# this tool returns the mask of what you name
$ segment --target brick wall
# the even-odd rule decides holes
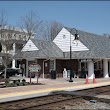
[[[59,77],[63,77],[63,71],[65,67],[67,70],[70,69],[70,60],[58,60],[57,58],[56,63],[56,70],[57,74],[56,77],[58,78]],[[44,68],[45,78],[50,76],[48,76],[48,75],[50,71],[50,60],[46,61],[44,63]],[[73,60],[72,58],[71,63],[71,67],[73,71],[78,71],[78,60]],[[43,69],[43,60],[46,60],[44,59],[38,59],[37,62],[41,67],[41,72],[40,70],[39,75],[42,79],[43,75],[42,77]],[[21,63],[26,64],[26,60],[22,60],[24,61]],[[29,65],[31,63],[33,63],[33,61],[29,61]]]

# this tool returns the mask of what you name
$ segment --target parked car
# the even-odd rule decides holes
[[[18,69],[8,68],[7,67],[6,74],[7,79],[8,78],[15,75],[15,74],[19,75]],[[5,73],[5,69],[0,72],[0,77],[2,77],[3,78]]]

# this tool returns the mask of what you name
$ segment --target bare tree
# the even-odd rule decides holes
[[[0,38],[1,44],[3,40],[1,39],[5,37],[4,35],[4,31],[7,24],[7,14],[5,10],[1,10],[0,13],[0,34],[1,40]],[[7,51],[7,46],[5,46],[5,59],[4,57],[5,61],[2,60],[4,64],[5,68],[5,73],[4,77],[6,80],[6,76],[7,64],[7,56],[8,58]]]
[[[6,26],[7,22],[7,14],[5,10],[1,10],[0,13],[0,27],[4,28]]]
[[[106,37],[110,37],[110,34],[106,33],[103,33],[102,36]]]
[[[36,12],[32,10],[30,11],[25,15],[21,17],[21,21],[20,25],[21,23],[20,27],[22,30],[23,31],[28,33],[29,39],[34,35],[32,34],[36,34],[38,30],[42,23],[42,21],[38,15],[37,12]]]
[[[49,38],[52,40],[53,40],[62,28],[64,26],[60,23],[55,21],[52,21],[50,27],[50,34]]]
[[[62,28],[64,26],[62,24],[56,21],[53,21],[49,22],[45,21],[42,28],[42,31],[39,32],[42,32],[43,35],[42,35],[45,40],[51,40],[52,41],[56,36]]]
[[[35,35],[39,37],[38,38],[46,40],[49,40],[50,28],[50,23],[46,21],[43,21],[43,24],[39,29],[38,33]]]

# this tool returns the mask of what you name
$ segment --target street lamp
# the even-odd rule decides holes
[[[79,39],[79,35],[78,37],[77,30],[74,28],[72,28],[70,32],[70,78],[69,82],[73,82],[72,78],[73,76],[71,66],[72,53],[71,42],[71,33],[73,30],[73,29],[77,32],[73,35],[75,36],[74,41],[76,41],[76,43]],[[77,45],[78,45],[78,44],[77,43]]]
[[[0,24],[0,33],[2,37],[1,30],[2,32],[2,26]],[[0,42],[0,53],[2,50],[2,46]]]

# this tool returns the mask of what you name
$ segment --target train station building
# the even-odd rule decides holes
[[[78,38],[79,39],[75,40],[76,29],[73,28],[73,29],[65,27],[63,27],[56,37],[55,37],[53,41],[50,41],[40,40],[33,38],[29,40],[28,41],[22,49],[21,52],[17,53],[14,57],[14,59],[20,61],[24,69],[24,74],[25,72],[26,77],[28,77],[29,72],[28,68],[30,64],[37,61],[37,63],[41,66],[40,77],[46,78],[50,72],[52,70],[56,70],[57,74],[57,77],[62,77],[62,76],[64,69],[69,70],[71,65],[71,68],[74,74],[88,74],[88,78],[91,79],[92,79],[95,73],[96,78],[97,77],[101,77],[108,78],[110,74],[110,38],[108,37],[98,35],[91,33],[86,32],[79,30],[77,30]],[[70,45],[71,47],[71,52],[70,51]],[[70,55],[70,53],[71,54],[71,58]]]

